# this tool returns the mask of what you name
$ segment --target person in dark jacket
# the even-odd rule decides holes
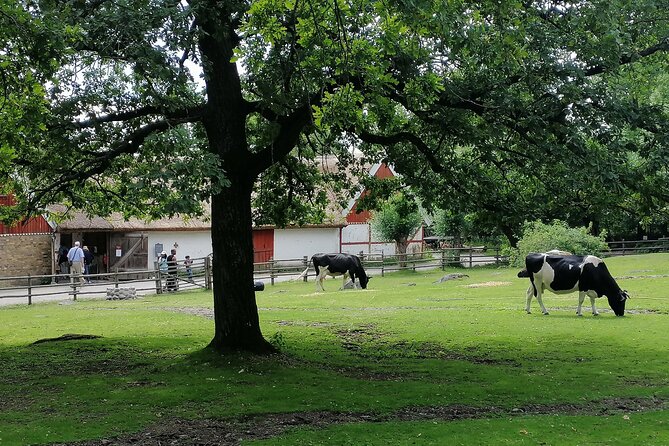
[[[178,290],[178,284],[177,275],[178,263],[176,253],[177,253],[176,249],[172,249],[170,254],[167,258],[168,272],[167,287],[167,291],[170,292],[172,291],[175,292]]]
[[[91,283],[91,281],[89,276],[90,272],[90,267],[92,264],[94,258],[94,254],[89,250],[87,246],[83,246],[84,258],[84,274],[87,283]]]

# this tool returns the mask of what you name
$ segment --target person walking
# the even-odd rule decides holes
[[[90,268],[92,264],[94,258],[94,254],[89,250],[87,246],[83,246],[84,258],[84,272],[85,278],[87,283],[91,283],[90,277],[89,276],[90,272]]]
[[[75,277],[78,277],[82,285],[85,281],[83,276],[84,260],[84,253],[81,247],[79,241],[75,241],[74,245],[68,252],[67,256],[70,267],[71,279],[71,283],[74,283]]]

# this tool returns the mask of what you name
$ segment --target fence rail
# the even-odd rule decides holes
[[[669,252],[669,238],[662,238],[655,240],[625,240],[608,242],[610,251],[604,255],[608,256],[619,256],[639,254],[665,252]]]

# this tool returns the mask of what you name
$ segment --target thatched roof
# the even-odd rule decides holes
[[[114,213],[107,217],[93,216],[89,216],[82,212],[78,211],[73,211],[68,214],[66,218],[56,223],[57,231],[63,232],[86,231],[84,232],[109,231],[128,232],[148,230],[159,231],[182,230],[209,230],[211,226],[208,217],[203,218],[181,217],[166,218],[152,221],[147,221],[135,218],[126,220],[120,213]],[[57,205],[49,207],[49,211],[56,214],[64,212],[65,208]]]

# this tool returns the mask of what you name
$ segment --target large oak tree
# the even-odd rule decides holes
[[[587,163],[593,146],[613,162],[622,155],[615,143],[624,129],[645,132],[629,150],[644,156],[667,148],[657,139],[665,136],[666,116],[650,103],[637,103],[624,91],[613,88],[616,76],[649,60],[662,66],[669,43],[663,1],[533,1],[325,0],[19,0],[20,11],[2,7],[0,34],[16,51],[0,52],[0,64],[14,63],[27,54],[40,54],[40,40],[25,37],[40,34],[14,18],[20,15],[36,27],[59,37],[47,68],[37,62],[24,65],[34,80],[40,109],[30,113],[34,125],[27,140],[11,141],[10,132],[3,132],[3,147],[12,163],[0,163],[2,179],[20,197],[20,215],[58,201],[99,215],[117,210],[144,217],[203,213],[202,202],[211,202],[214,285],[215,331],[211,346],[220,350],[270,351],[271,347],[262,337],[252,285],[252,193],[255,186],[285,185],[293,197],[313,194],[308,185],[318,178],[304,164],[341,147],[359,143],[369,157],[391,161],[409,184],[420,186],[425,200],[444,201],[444,193],[475,194],[477,166],[505,171],[507,165],[521,166],[538,177],[552,164],[571,165],[584,176],[597,170]],[[282,205],[263,215],[279,220],[290,218],[286,200],[276,200]],[[490,204],[513,213],[510,202]],[[328,142],[315,145],[316,133]],[[265,205],[273,202],[259,191]]]

